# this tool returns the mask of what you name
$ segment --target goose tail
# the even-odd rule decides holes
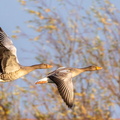
[[[41,84],[48,83],[52,83],[54,82],[47,77],[46,77],[44,78],[43,78],[39,80],[36,81],[35,84]]]

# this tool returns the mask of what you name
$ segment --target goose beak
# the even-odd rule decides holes
[[[50,65],[46,65],[49,67],[47,68],[52,68],[54,66]]]
[[[46,68],[52,68],[54,66],[47,64],[42,64],[45,65]]]
[[[98,70],[103,69],[102,67],[98,67],[97,65],[96,69]]]
[[[47,64],[40,64],[40,68],[43,69],[52,68],[54,66]]]

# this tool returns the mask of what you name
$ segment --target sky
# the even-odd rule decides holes
[[[23,31],[27,32],[31,32],[25,23],[28,19],[30,19],[31,16],[25,12],[20,4],[17,0],[1,0],[0,5],[0,27],[2,27],[2,29],[6,32],[9,37],[10,37],[15,34],[14,31],[16,30],[16,26],[20,26]],[[34,64],[37,61],[34,58],[35,55],[33,54],[31,54],[27,53],[22,51],[25,49],[27,49],[29,52],[29,50],[33,50],[34,48],[34,47],[30,41],[24,38],[25,39],[16,39],[18,40],[12,39],[12,40],[14,44],[17,49],[17,55],[20,63],[26,65]],[[28,61],[28,57],[27,59],[28,54],[29,54],[30,60],[29,58],[29,63]]]
[[[30,30],[29,29],[25,23],[25,21],[29,20],[32,16],[26,13],[23,9],[23,8],[17,0],[1,0],[0,3],[0,27],[2,27],[2,28],[7,34],[7,35],[11,37],[15,33],[12,31],[16,30],[16,26],[20,26],[23,31],[28,32],[32,34],[32,31]],[[22,65],[29,65],[34,64],[38,61],[35,60],[35,56],[34,52],[32,54],[28,52],[23,52],[24,49],[29,51],[35,51],[35,47],[33,45],[34,43],[24,38],[25,39],[18,39],[16,40],[12,39],[13,42],[17,49],[17,54],[19,61]],[[118,6],[118,2],[117,1],[119,0],[116,0],[115,4],[117,5],[115,6]],[[117,108],[116,112],[118,110]],[[112,116],[115,117],[115,116],[116,115]]]

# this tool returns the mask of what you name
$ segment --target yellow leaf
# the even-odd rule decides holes
[[[43,17],[42,15],[38,18],[43,19],[44,19],[44,15]]]
[[[41,32],[44,27],[42,27],[42,26],[38,28],[37,31],[40,32]]]
[[[7,109],[6,114],[10,114],[10,110],[8,110]]]
[[[35,88],[35,87],[31,85],[32,86],[28,86],[31,88]]]
[[[37,12],[32,10],[27,10],[30,11],[28,12],[32,14],[35,13]]]
[[[82,105],[81,107],[83,114],[86,114],[87,112],[84,106]]]
[[[36,11],[35,14],[39,16],[41,15],[41,13]]]
[[[93,94],[91,94],[90,97],[91,99],[95,99],[95,95]]]
[[[41,37],[37,36],[33,39],[36,41]]]
[[[0,110],[4,110],[3,109],[0,105]]]
[[[101,18],[100,20],[102,23],[106,23],[106,19],[105,18]]]
[[[10,36],[15,39],[17,39],[17,36],[15,35]]]
[[[54,25],[47,25],[49,26],[45,26],[45,28],[49,29],[53,29],[51,30],[56,29],[58,28]]]
[[[19,92],[13,92],[13,95],[19,95],[21,93]]]
[[[94,88],[92,88],[92,92],[96,92],[96,89]]]
[[[24,0],[20,0],[20,2],[22,5],[26,5],[26,1]]]
[[[106,18],[100,18],[100,20],[103,24],[107,25],[111,25],[111,23],[108,23]]]
[[[81,93],[75,93],[75,95],[79,96],[83,96],[83,94]]]
[[[114,106],[115,104],[111,102],[112,103],[107,104],[110,106]]]
[[[50,12],[52,10],[49,9],[45,9],[45,12]]]

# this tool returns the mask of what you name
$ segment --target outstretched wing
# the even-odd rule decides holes
[[[20,69],[20,67],[18,63],[19,63],[17,57],[16,53],[16,49],[13,44],[12,42],[6,34],[2,29],[0,26],[0,73],[6,73],[13,72]]]
[[[48,76],[57,86],[59,92],[61,96],[65,102],[68,106],[68,107],[72,107],[73,105],[74,98],[73,85],[72,80],[72,76],[69,70],[65,70],[65,69],[58,71],[58,68],[57,71],[53,74],[49,76]]]

